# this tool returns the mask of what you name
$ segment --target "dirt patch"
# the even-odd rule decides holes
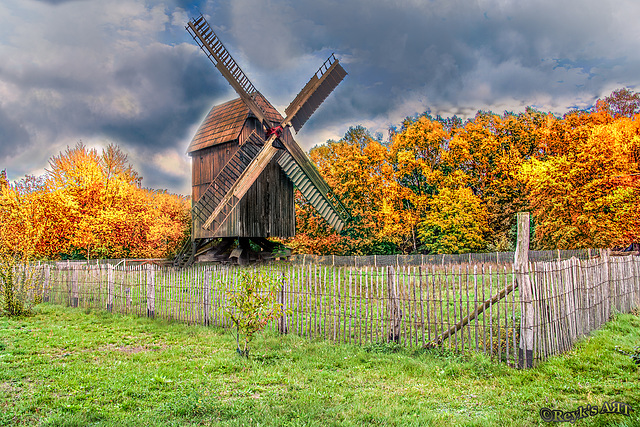
[[[119,346],[114,344],[108,344],[97,348],[89,348],[73,351],[69,351],[65,348],[57,350],[50,355],[53,359],[57,359],[72,356],[76,354],[79,354],[91,352],[118,351],[127,354],[136,354],[146,352],[162,351],[169,347],[164,344],[142,345],[123,345]]]
[[[0,392],[5,393],[8,395],[9,394],[15,390],[15,386],[11,383],[7,382],[4,382],[0,383]]]
[[[143,352],[158,351],[164,350],[168,346],[163,345],[159,346],[155,346],[151,347],[143,346],[123,346],[116,348],[116,350],[124,353],[131,354],[135,354]]]

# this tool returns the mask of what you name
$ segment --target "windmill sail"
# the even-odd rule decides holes
[[[297,133],[304,124],[326,98],[344,78],[347,74],[333,54],[332,54],[314,75],[287,108],[285,112],[296,132]]]
[[[222,201],[233,185],[247,168],[251,162],[258,154],[264,141],[253,131],[247,140],[221,170],[216,176],[209,186],[195,204],[192,211],[193,218],[203,222],[208,221],[217,207],[221,206]],[[224,218],[228,217],[229,212],[225,212],[221,208],[220,213],[226,214]],[[219,226],[225,221],[221,221],[217,226]]]
[[[230,215],[254,182],[266,167],[279,150],[271,144],[275,138],[275,134],[263,147],[241,174],[236,180],[231,182],[232,184],[203,225],[203,228],[210,229],[215,221],[218,224],[214,230],[214,235]]]
[[[330,225],[338,232],[342,230],[345,224],[346,216],[346,212],[338,200],[333,200],[332,204],[330,193],[323,193],[308,177],[294,160],[290,154],[285,152],[278,160],[278,163],[289,178],[302,194]],[[337,207],[343,208],[338,211]]]
[[[313,163],[293,139],[284,137],[280,139],[288,153],[289,177],[299,189],[304,183],[306,191],[302,193],[319,211],[336,230],[340,231],[343,227],[347,216],[346,211],[337,199],[330,197],[331,191]],[[283,127],[290,123],[298,130],[307,121],[310,116],[346,75],[335,56],[331,55],[309,81],[286,110],[287,118],[281,121]],[[264,145],[262,149],[229,190],[221,199],[219,203],[203,224],[203,228],[213,230],[215,235],[253,183],[271,160],[277,154],[277,149],[273,145],[277,135],[273,135]],[[332,208],[331,215],[325,210],[325,206]],[[213,223],[218,224],[214,229]],[[307,185],[312,185],[313,189]],[[284,168],[283,164],[279,165]]]
[[[250,109],[253,114],[262,122],[269,123],[265,118],[265,114],[261,107],[256,103],[255,97],[258,91],[238,65],[210,27],[203,15],[188,22],[186,29],[206,55],[226,79]]]

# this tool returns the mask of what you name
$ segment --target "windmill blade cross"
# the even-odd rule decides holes
[[[284,148],[287,153],[278,160],[280,166],[308,200],[330,223],[338,231],[344,226],[346,211],[337,198],[332,197],[331,189],[324,180],[315,166],[301,148],[292,138],[286,137],[278,139],[284,129],[291,126],[298,132],[319,106],[344,78],[347,74],[333,53],[324,63],[285,110],[286,118],[278,125],[267,120],[265,112],[256,101],[258,96],[264,102],[263,97],[243,72],[211,28],[203,15],[188,22],[186,29],[209,59],[227,80],[250,110],[252,114],[268,127],[267,138],[261,150],[257,154],[247,152],[255,156],[232,184],[213,182],[198,202],[196,212],[199,218],[208,217],[202,227],[210,230],[216,222],[215,235],[256,180],[278,152],[278,147],[273,146],[276,139],[282,143],[279,147]]]

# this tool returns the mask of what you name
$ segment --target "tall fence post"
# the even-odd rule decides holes
[[[635,256],[631,256],[631,261],[633,269],[632,272],[633,280],[632,284],[634,292],[633,307],[640,307],[640,291],[639,293],[640,287],[640,269],[638,264],[639,258]]]
[[[283,268],[282,272],[282,276],[280,292],[278,294],[278,303],[281,304],[282,311],[280,319],[278,321],[278,330],[280,334],[288,334],[287,313],[287,300],[286,296],[288,295],[287,282],[285,275],[285,271]],[[287,271],[291,271],[290,269]]]
[[[388,341],[394,341],[398,343],[400,342],[400,337],[402,313],[399,299],[397,281],[395,275],[395,269],[391,266],[387,266],[387,291],[388,303],[387,307],[389,322],[389,328]]]
[[[146,270],[147,294],[147,316],[153,318],[155,314],[155,266],[152,264],[148,264]]]
[[[616,295],[615,289],[613,289],[613,282],[611,276],[611,272],[610,251],[607,249],[599,249],[601,259],[604,265],[604,270],[603,268],[604,276],[605,290],[607,297],[605,305],[606,313],[604,318],[609,319],[612,311],[611,308],[615,307]]]
[[[519,212],[517,215],[517,244],[515,253],[514,266],[521,304],[520,340],[519,351],[519,367],[533,367],[533,320],[534,318],[531,283],[529,275],[529,212]]]
[[[630,264],[630,272],[631,278],[630,276],[631,292],[631,305],[630,305],[632,309],[638,307],[639,303],[638,292],[638,268],[636,264],[636,256],[629,256]]]
[[[109,312],[113,312],[114,283],[114,274],[113,270],[114,268],[112,264],[107,264],[107,300],[106,307]]]
[[[50,280],[50,265],[46,264],[42,267],[44,267],[44,271],[43,290],[42,298],[43,302],[49,302]]]
[[[205,327],[210,325],[210,316],[211,300],[210,302],[211,292],[212,272],[208,270],[204,269],[203,272],[205,276],[204,279],[204,292],[203,299],[204,317],[203,319]]]
[[[78,266],[74,265],[70,268],[72,268],[72,283],[71,306],[73,307],[78,307],[79,298],[78,279],[78,274],[77,267]]]

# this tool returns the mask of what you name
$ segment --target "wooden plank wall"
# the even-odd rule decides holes
[[[192,228],[192,239],[215,237],[291,237],[295,235],[294,186],[277,164],[277,158],[274,158],[252,186],[216,236],[210,230],[203,230],[201,221],[195,221]],[[264,132],[255,119],[248,119],[240,134],[239,139],[190,153],[192,157],[192,200],[197,201],[206,190],[217,174],[235,153],[247,137],[255,130],[264,136]]]

